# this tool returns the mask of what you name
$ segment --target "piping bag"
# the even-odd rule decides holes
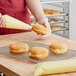
[[[65,60],[57,61],[45,62],[36,64],[36,66],[34,76],[38,76],[52,74],[58,74],[63,73],[76,72],[76,58],[74,59]]]
[[[5,21],[1,13],[0,14],[0,27],[5,27]]]
[[[1,13],[0,16],[2,21],[0,22],[2,23],[1,26],[1,27],[8,28],[15,29],[28,30],[32,29],[33,28],[29,25],[23,22],[12,17],[8,15],[3,15],[3,17]]]

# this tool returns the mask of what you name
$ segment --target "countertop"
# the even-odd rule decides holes
[[[27,32],[29,33],[21,33],[17,34],[3,35],[0,36],[0,47],[2,47],[10,44],[16,42],[25,40],[30,41],[38,42],[39,43],[48,44],[48,45],[56,41],[60,41],[64,42],[68,45],[68,49],[72,49],[72,50],[76,51],[76,42],[63,38],[56,35],[51,34],[49,37],[39,39],[39,37],[36,33],[32,32]],[[30,62],[26,60],[24,60],[13,58],[0,55],[0,71],[4,73],[8,76],[33,76],[33,73],[35,69],[34,70],[35,66],[35,63]],[[76,76],[76,73],[70,73],[68,74],[63,74],[63,76]],[[51,76],[56,76],[54,75],[48,75]],[[58,76],[62,76],[60,75],[55,75]],[[30,64],[31,66],[32,67],[29,66]],[[28,72],[29,70],[29,74]]]

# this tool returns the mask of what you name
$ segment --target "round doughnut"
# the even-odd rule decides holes
[[[45,35],[49,33],[49,29],[46,27],[42,25],[34,25],[32,28],[32,30],[38,34],[40,34]]]
[[[67,51],[67,45],[63,42],[55,42],[51,44],[50,43],[49,49],[52,53],[57,54],[65,54]]]
[[[29,50],[29,54],[28,54],[30,58],[36,59],[39,60],[45,59],[48,55],[48,49],[47,49],[43,47],[33,47]]]
[[[9,47],[9,51],[14,54],[22,54],[28,52],[29,46],[27,44],[23,43],[13,43],[15,44],[11,44]]]

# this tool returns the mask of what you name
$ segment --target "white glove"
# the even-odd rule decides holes
[[[3,18],[1,12],[0,14],[0,27],[5,27],[5,20]]]
[[[43,18],[39,20],[38,19],[38,23],[44,26],[49,28],[49,33],[46,35],[41,35],[42,37],[46,37],[50,35],[51,34],[51,30],[50,26],[48,22],[48,18],[44,18],[46,17]]]

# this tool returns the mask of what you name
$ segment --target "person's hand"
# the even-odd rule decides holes
[[[39,20],[38,19],[38,23],[44,26],[49,28],[49,33],[47,35],[43,35],[39,34],[40,35],[43,37],[46,37],[50,35],[51,34],[51,30],[50,26],[48,22],[48,18],[43,18]]]
[[[1,12],[0,14],[0,27],[5,27],[5,20],[3,18]]]

